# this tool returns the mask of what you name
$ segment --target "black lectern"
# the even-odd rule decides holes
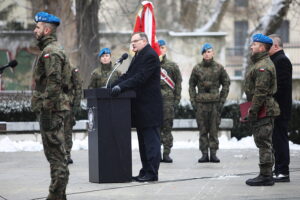
[[[88,126],[89,170],[89,181],[95,183],[111,183],[130,182],[132,175],[132,163],[131,140],[131,98],[135,97],[135,91],[127,91],[122,93],[117,97],[110,97],[110,89],[100,88],[98,89],[92,89],[84,90],[84,97],[87,98],[88,116]]]

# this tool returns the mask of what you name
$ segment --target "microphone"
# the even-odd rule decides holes
[[[115,62],[114,66],[116,66],[112,71],[109,76],[106,83],[105,88],[107,88],[107,87],[112,75],[118,67],[122,64],[123,60],[126,60],[128,58],[128,54],[126,53],[125,53],[120,57],[122,58],[120,58]]]
[[[121,65],[124,59],[125,61],[128,57],[128,55],[129,54],[125,53],[121,56],[122,57],[118,59],[115,64],[120,63]]]
[[[8,64],[7,64],[1,67],[0,68],[0,75],[3,71],[3,70],[7,68],[8,67],[12,67],[13,68],[17,66],[18,64],[19,63],[15,60],[10,61]]]

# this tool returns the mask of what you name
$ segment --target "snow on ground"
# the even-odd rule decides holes
[[[28,141],[14,141],[9,138],[10,137],[6,137],[0,140],[0,152],[7,152],[30,151],[42,151],[43,147],[40,142]],[[257,149],[254,142],[253,137],[245,137],[238,141],[236,138],[229,139],[224,135],[219,138],[220,149]],[[198,149],[199,143],[198,145],[198,140],[178,141],[175,139],[173,148],[178,149]],[[73,146],[72,150],[88,150],[88,139],[86,138],[82,140],[77,140],[73,141]],[[138,147],[138,143],[137,139],[132,139],[132,149],[137,151]],[[300,150],[300,145],[294,144],[290,141],[290,150]]]

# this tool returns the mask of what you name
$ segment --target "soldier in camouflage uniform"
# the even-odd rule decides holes
[[[215,155],[219,147],[218,134],[218,129],[220,122],[220,117],[222,109],[228,95],[230,83],[229,77],[226,71],[222,65],[216,62],[213,58],[214,54],[212,45],[208,43],[205,43],[202,48],[203,61],[195,66],[192,71],[189,82],[189,89],[190,99],[193,107],[196,111],[196,117],[198,126],[200,133],[199,144],[199,148],[202,153],[202,157],[198,161],[199,163],[208,162],[220,162],[219,158]],[[222,84],[222,90],[220,91],[218,90]],[[208,150],[210,150],[210,158],[208,155]],[[195,91],[197,86],[197,92]]]
[[[272,39],[262,34],[255,34],[253,37],[253,42],[251,46],[252,53],[251,60],[254,64],[246,74],[244,87],[247,98],[247,100],[252,102],[252,105],[249,109],[247,117],[252,127],[252,131],[255,143],[259,150],[259,162],[260,172],[256,178],[246,180],[246,184],[252,186],[265,186],[274,185],[274,181],[272,175],[272,167],[274,163],[274,158],[272,150],[272,136],[274,120],[274,117],[280,114],[279,106],[273,97],[277,89],[277,84],[275,67],[268,54],[268,52],[272,45]],[[262,118],[258,118],[258,113],[264,106],[266,109],[266,117]]]
[[[71,87],[68,91],[68,94],[70,101],[71,110],[66,112],[65,121],[64,120],[65,127],[64,125],[65,133],[65,147],[67,155],[67,163],[72,165],[73,161],[71,158],[71,154],[70,154],[72,147],[73,144],[72,139],[72,129],[76,122],[75,120],[75,116],[80,110],[80,105],[82,93],[82,80],[79,73],[79,69],[75,67],[72,67],[71,72],[71,78],[70,83]]]
[[[32,110],[37,114],[40,124],[41,133],[45,156],[50,164],[51,180],[47,200],[66,200],[66,187],[68,182],[69,172],[66,160],[64,129],[64,122],[65,112],[70,110],[69,99],[64,90],[68,90],[68,86],[65,80],[69,80],[68,74],[64,74],[64,71],[70,70],[69,62],[62,47],[58,44],[55,33],[56,33],[56,29],[60,22],[60,19],[53,15],[44,12],[40,12],[35,15],[36,26],[34,30],[35,37],[38,41],[38,45],[41,51],[33,71],[33,94],[31,102]]]
[[[93,71],[91,76],[91,80],[88,87],[89,89],[100,88],[105,86],[108,79],[113,69],[112,67],[111,56],[111,52],[109,48],[104,48],[102,49],[101,49],[98,55],[99,61],[100,61],[100,65]],[[114,82],[116,80],[121,76],[121,72],[117,70],[112,74],[112,75],[108,84],[108,87],[110,87],[110,84]]]
[[[158,41],[160,47],[161,53],[161,79],[160,83],[161,87],[161,91],[163,99],[163,123],[161,129],[161,142],[163,146],[163,157],[161,162],[172,163],[173,161],[169,155],[171,151],[173,144],[173,137],[171,132],[173,125],[173,120],[175,115],[174,108],[179,104],[181,96],[181,85],[182,79],[181,74],[179,68],[176,63],[171,61],[166,58],[166,54],[167,50],[166,43],[163,39]]]

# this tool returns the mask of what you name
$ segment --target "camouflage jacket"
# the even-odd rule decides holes
[[[226,71],[222,65],[216,62],[213,59],[208,62],[203,60],[203,61],[195,66],[192,71],[189,81],[189,91],[191,102],[195,103],[196,102],[208,103],[213,102],[217,102],[224,103],[229,93],[230,79]],[[219,89],[222,84],[222,89],[220,93]],[[197,86],[197,92],[195,91]]]
[[[171,78],[175,85],[174,89],[173,89],[163,80],[160,81],[161,89],[161,91],[163,98],[164,101],[173,101],[173,103],[178,104],[181,98],[181,87],[182,77],[179,68],[177,64],[167,59],[166,56],[164,56],[161,62],[161,66],[162,70],[165,70],[170,78]]]
[[[72,107],[76,107],[80,106],[80,103],[82,95],[82,80],[80,76],[79,69],[75,67],[72,67],[71,86],[71,87],[68,93],[70,99],[70,103]]]
[[[101,64],[93,71],[91,75],[91,79],[88,87],[89,89],[100,88],[105,86],[108,79],[113,69],[112,67],[112,63],[106,64],[99,63]],[[110,84],[117,80],[121,75],[121,72],[117,70],[112,74],[110,81],[109,80],[109,84]]]
[[[267,116],[278,116],[280,112],[279,107],[277,103],[273,97],[277,89],[276,71],[274,65],[269,56],[267,52],[263,52],[261,53],[257,53],[251,56],[251,61],[252,59],[253,64],[250,68],[245,77],[245,81],[244,88],[248,101],[252,101],[252,105],[249,111],[249,117],[256,119],[259,111],[264,104],[267,110]]]
[[[66,67],[70,67],[68,59],[61,45],[57,44],[56,35],[44,36],[38,44],[41,51],[42,51],[38,57],[35,66],[33,70],[33,95],[31,101],[31,107],[34,112],[40,112],[43,108],[43,110],[54,111],[59,111],[70,110],[70,104],[68,96],[64,91],[64,87],[69,87],[64,84],[67,79],[69,79],[69,75],[62,72],[67,71]]]

